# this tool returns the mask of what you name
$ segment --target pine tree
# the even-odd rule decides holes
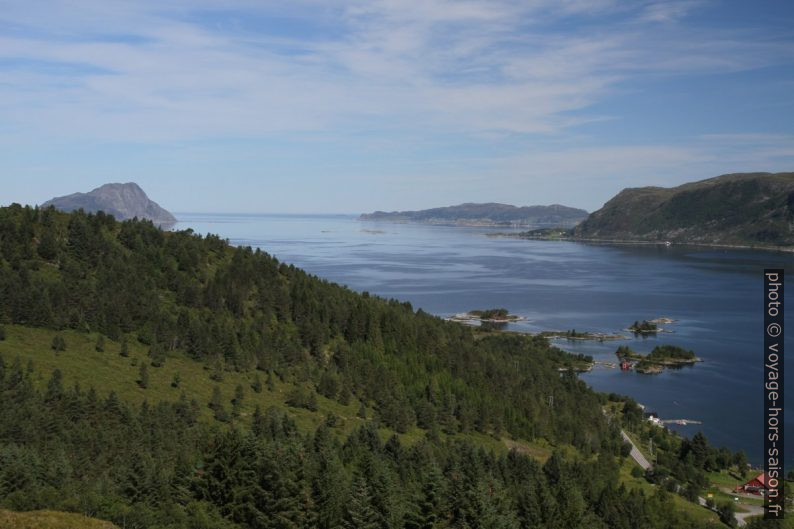
[[[151,365],[154,367],[161,367],[164,365],[166,357],[165,354],[165,349],[161,343],[157,342],[152,345],[148,351],[148,355],[150,359]]]
[[[336,401],[343,405],[346,406],[350,403],[351,393],[349,388],[347,384],[343,384]]]
[[[62,383],[62,374],[59,369],[55,369],[52,374],[47,386],[47,388],[44,399],[48,402],[61,399],[64,395],[64,391]]]
[[[266,429],[266,420],[263,414],[259,405],[256,405],[254,412],[252,416],[252,422],[251,429],[253,434],[257,437],[261,437],[265,433]]]
[[[254,374],[254,379],[251,385],[252,390],[256,393],[261,393],[262,391],[262,383],[260,377],[258,373]]]
[[[53,228],[44,228],[37,250],[40,257],[48,261],[52,261],[57,255],[58,249],[57,240]]]
[[[244,390],[242,385],[238,384],[235,389],[235,395],[232,401],[232,417],[239,417],[242,406],[244,395]]]
[[[364,477],[360,476],[354,479],[346,505],[345,516],[343,522],[343,526],[347,529],[376,529],[380,527],[379,520],[379,516],[372,504],[372,499],[370,489]]]
[[[222,397],[221,392],[219,386],[215,385],[213,389],[212,395],[210,401],[208,405],[210,409],[216,410],[218,408],[222,406]]]
[[[53,338],[51,343],[51,347],[54,351],[58,352],[66,350],[66,344],[65,340],[61,334],[56,334]]]
[[[143,389],[147,389],[149,385],[149,378],[147,364],[142,362],[139,369],[138,385]]]

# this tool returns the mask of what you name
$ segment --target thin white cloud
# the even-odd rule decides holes
[[[735,71],[774,61],[792,49],[791,45],[718,36],[706,31],[680,44],[674,31],[655,34],[649,20],[675,21],[692,9],[692,2],[646,4],[637,9],[632,26],[606,22],[591,30],[586,26],[574,34],[542,24],[574,16],[589,18],[618,10],[625,15],[626,7],[609,2],[520,2],[384,0],[333,4],[300,3],[287,14],[299,23],[320,15],[339,25],[340,31],[308,40],[298,35],[230,31],[222,26],[198,22],[201,9],[217,8],[210,3],[49,2],[35,10],[18,2],[0,15],[7,26],[17,29],[0,39],[0,57],[17,62],[16,68],[0,67],[0,120],[31,135],[114,138],[119,140],[154,141],[233,136],[253,136],[290,131],[340,131],[373,118],[409,129],[449,129],[478,135],[491,130],[524,133],[557,133],[588,118],[569,114],[587,109],[632,76],[654,73],[671,74],[698,70]],[[258,16],[284,11],[265,4],[238,2],[224,8]],[[70,65],[72,74],[45,68],[52,65]],[[292,47],[300,52],[289,54],[282,50]]]

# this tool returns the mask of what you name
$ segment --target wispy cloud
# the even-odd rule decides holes
[[[445,183],[451,178],[469,178],[462,192],[484,189],[495,174],[536,186],[543,177],[588,179],[588,193],[612,178],[618,186],[631,181],[631,175],[691,175],[687,167],[708,171],[724,166],[724,160],[763,168],[794,160],[789,135],[763,135],[763,126],[752,127],[753,136],[701,135],[685,127],[665,141],[637,138],[625,144],[599,133],[596,124],[619,122],[633,111],[601,104],[639,90],[638,85],[695,75],[734,74],[794,63],[794,45],[789,35],[760,28],[705,25],[692,18],[713,1],[519,0],[297,0],[283,4],[246,0],[224,2],[167,0],[134,2],[50,0],[36,3],[2,2],[0,12],[0,150],[13,159],[17,150],[56,144],[67,150],[69,145],[114,144],[170,148],[173,156],[205,150],[215,162],[233,156],[250,160],[249,174],[266,142],[290,142],[290,153],[313,150],[326,153],[325,166],[388,182],[420,178]],[[245,152],[225,150],[227,142],[263,141]],[[389,167],[361,161],[379,156]],[[306,160],[296,153],[291,161],[297,167]],[[548,185],[549,198],[557,193]]]
[[[16,7],[1,15],[4,26],[15,29],[0,39],[0,60],[16,62],[14,67],[2,67],[0,117],[18,130],[48,134],[150,141],[233,135],[248,136],[295,130],[336,131],[351,127],[373,127],[372,118],[414,129],[447,127],[472,132],[556,133],[578,122],[568,113],[586,109],[630,76],[709,69],[716,71],[753,68],[785,53],[780,45],[705,33],[682,44],[670,33],[649,34],[643,25],[679,19],[694,3],[649,3],[631,13],[611,2],[406,1],[382,1],[333,4],[307,2],[289,12],[251,2],[228,3],[222,11],[200,3],[47,2],[48,17],[32,16],[32,10]],[[307,24],[318,16],[327,18],[326,26],[340,28],[312,39],[273,30],[271,23]],[[219,21],[259,17],[266,21],[261,27],[202,22],[201,16]],[[573,18],[586,22],[575,34],[553,23]],[[622,15],[616,23],[605,22],[602,18],[618,9]]]

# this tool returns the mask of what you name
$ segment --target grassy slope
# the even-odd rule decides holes
[[[116,525],[109,522],[86,517],[79,514],[50,511],[32,511],[22,513],[4,510],[0,510],[0,526],[4,529],[119,529]]]
[[[162,368],[149,367],[149,389],[141,389],[137,383],[139,366],[132,366],[132,359],[137,358],[139,362],[149,362],[146,353],[149,348],[133,340],[128,341],[129,358],[119,356],[120,344],[105,338],[105,352],[96,352],[95,347],[97,334],[66,330],[61,333],[67,342],[67,350],[56,354],[50,347],[55,331],[14,325],[5,325],[7,339],[0,342],[0,354],[8,365],[19,356],[24,369],[31,360],[34,366],[34,379],[40,387],[45,387],[52,371],[57,368],[61,370],[65,387],[71,387],[76,381],[84,390],[93,387],[102,398],[114,390],[122,400],[138,405],[146,400],[152,404],[162,400],[177,400],[183,391],[188,399],[196,399],[204,419],[211,420],[212,412],[207,406],[215,385],[220,386],[227,410],[231,409],[230,400],[237,384],[242,384],[246,390],[241,416],[244,421],[249,417],[257,404],[264,410],[270,406],[290,410],[300,429],[307,431],[316,429],[328,413],[333,413],[342,419],[337,429],[339,435],[345,435],[366,421],[356,416],[360,403],[353,398],[347,407],[318,395],[318,412],[289,407],[285,403],[286,395],[293,386],[276,380],[274,392],[264,390],[258,394],[249,388],[254,374],[226,372],[221,383],[211,380],[203,364],[178,353],[171,354]],[[514,448],[544,463],[555,448],[543,440],[531,443],[520,440],[500,439],[478,433],[456,434],[493,452],[502,453]],[[677,496],[673,499],[679,509],[690,514],[698,520],[717,520],[716,515]],[[621,480],[628,488],[641,488],[648,494],[653,493],[654,486],[641,479],[632,477],[630,473],[632,462],[627,461],[621,470]],[[400,436],[403,443],[410,444],[424,437],[424,431],[415,428]],[[170,387],[173,375],[178,372],[181,380],[179,388]],[[572,446],[559,447],[570,457],[578,456]],[[392,432],[382,428],[381,433],[385,440]],[[263,383],[266,375],[259,373]]]
[[[129,358],[119,356],[120,344],[105,338],[104,352],[96,352],[95,347],[97,334],[67,330],[60,333],[66,340],[67,350],[57,353],[49,347],[56,332],[52,330],[5,324],[6,340],[0,342],[0,354],[8,366],[19,356],[24,369],[31,360],[34,367],[34,380],[39,387],[45,387],[53,370],[58,369],[62,372],[64,387],[70,388],[77,382],[84,391],[93,387],[102,399],[114,390],[122,401],[138,405],[147,400],[151,405],[160,401],[176,401],[184,391],[188,401],[194,399],[198,402],[203,419],[212,420],[212,411],[208,406],[214,386],[219,385],[226,410],[231,411],[231,401],[238,383],[244,387],[245,393],[240,419],[247,422],[258,404],[264,412],[270,406],[289,411],[302,431],[314,431],[330,412],[338,416],[337,433],[345,436],[366,421],[356,416],[361,403],[353,397],[347,407],[317,394],[318,412],[286,406],[285,400],[293,385],[275,380],[274,391],[270,392],[265,387],[258,395],[251,388],[255,372],[225,372],[221,382],[210,380],[210,372],[203,363],[195,361],[178,352],[170,353],[163,368],[148,367],[149,387],[143,390],[137,383],[140,363],[149,361],[147,355],[148,347],[132,339],[128,340]],[[506,441],[475,432],[453,436],[467,439],[488,450],[505,454],[509,448]],[[520,442],[531,454],[544,462],[551,450],[548,444]],[[400,436],[401,441],[409,445],[423,438],[425,431],[415,428]],[[179,373],[180,385],[176,388],[170,386],[175,373]],[[393,433],[387,429],[381,429],[381,435],[385,440]],[[266,374],[259,372],[260,380],[265,385]],[[373,411],[367,408],[367,416],[371,419]],[[137,365],[132,365],[133,358],[137,359]]]
[[[709,522],[720,523],[717,514],[703,507],[694,504],[679,496],[674,494],[672,495],[674,504],[678,510],[687,514],[699,522]],[[620,481],[630,490],[640,489],[647,495],[651,495],[655,493],[656,485],[649,483],[642,477],[635,477],[631,475],[631,468],[638,465],[632,460],[627,458],[620,470]]]

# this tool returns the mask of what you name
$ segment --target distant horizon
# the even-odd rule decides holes
[[[219,5],[208,3],[43,0],[40,4],[10,3],[0,13],[0,180],[3,201],[32,204],[111,181],[134,181],[167,210],[319,212],[417,210],[466,202],[566,205],[593,211],[625,187],[671,186],[728,173],[785,171],[794,164],[794,3],[723,0],[564,1],[476,0],[332,1],[297,0],[284,5],[232,0]]]
[[[88,189],[72,191],[61,195],[54,195],[39,203],[31,203],[27,204],[16,201],[0,204],[0,207],[16,203],[37,207],[53,198],[65,196],[76,193],[86,193],[108,184],[118,184],[133,183],[139,186],[146,194],[148,198],[174,215],[181,214],[191,214],[234,215],[241,216],[250,215],[337,216],[358,216],[379,211],[388,213],[397,212],[417,211],[458,206],[466,204],[497,204],[517,207],[550,206],[557,205],[584,210],[589,214],[601,209],[606,202],[622,191],[629,188],[625,187],[615,191],[604,203],[594,208],[587,208],[565,203],[554,202],[518,203],[502,202],[484,199],[480,201],[472,200],[466,200],[459,202],[433,205],[420,208],[406,208],[400,207],[363,209],[359,211],[323,211],[301,210],[280,211],[276,210],[244,211],[171,209],[160,200],[149,193],[146,188],[133,180],[123,182],[104,182]],[[668,188],[734,173],[724,173],[726,174],[708,176],[674,185],[658,185],[650,184],[642,187],[649,187]],[[794,170],[782,170],[780,171],[747,171],[747,173],[790,173]]]

